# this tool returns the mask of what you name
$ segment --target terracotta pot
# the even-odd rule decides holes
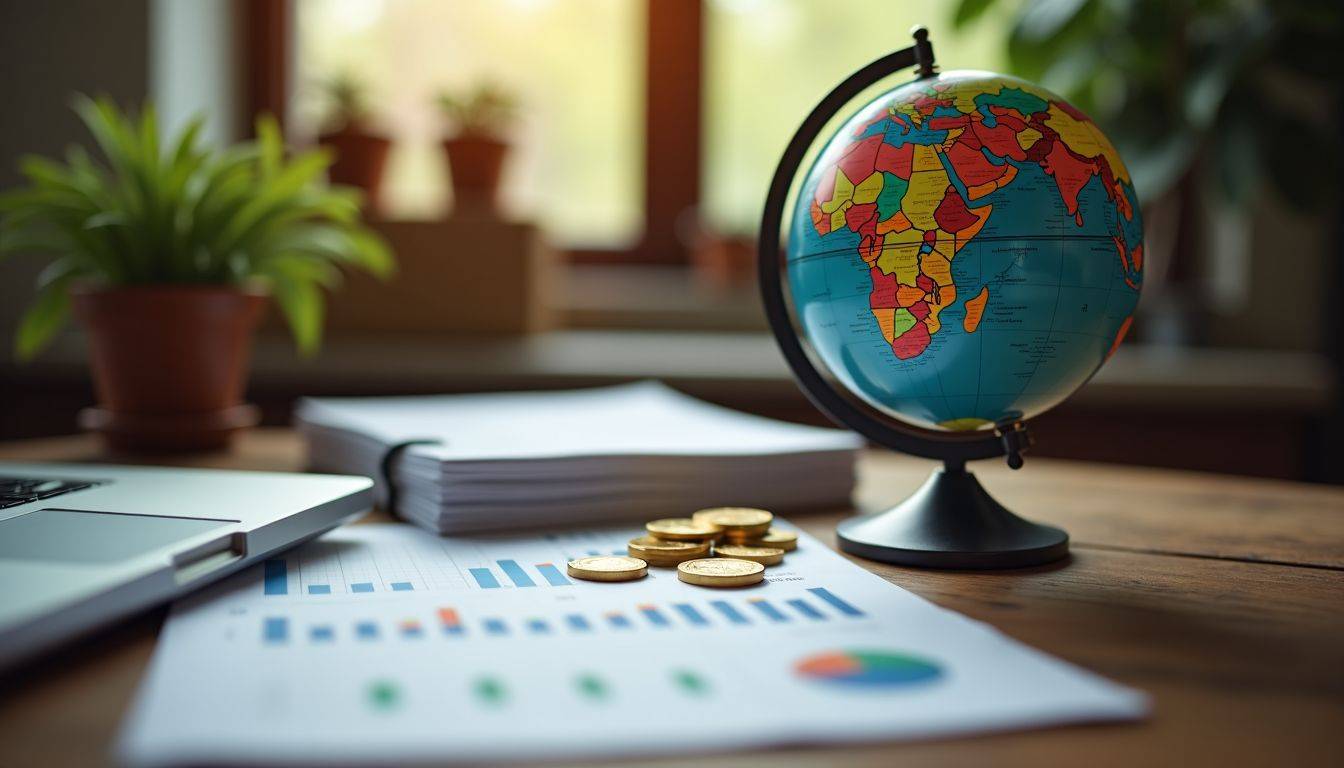
[[[509,144],[489,136],[464,134],[442,141],[447,156],[450,176],[454,193],[454,207],[459,212],[494,212],[498,204],[498,195],[504,162],[509,150]]]
[[[266,294],[228,286],[165,285],[104,288],[82,287],[72,291],[74,312],[88,332],[91,365],[99,406],[81,413],[82,426],[103,433],[112,449],[138,451],[217,449],[226,446],[234,433],[257,422],[257,409],[243,403],[253,333],[265,306]]]
[[[357,127],[348,126],[337,132],[324,134],[319,137],[319,145],[332,149],[336,157],[328,172],[331,183],[353,186],[364,191],[373,210],[382,211],[382,180],[391,143],[389,139],[366,131]]]

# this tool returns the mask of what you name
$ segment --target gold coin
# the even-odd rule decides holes
[[[649,534],[659,539],[670,541],[693,541],[700,542],[718,537],[721,528],[687,518],[667,518],[648,522],[645,527]]]
[[[759,546],[779,548],[787,552],[796,550],[798,545],[798,537],[796,533],[781,529],[770,528],[765,535],[758,538],[744,540],[740,543],[749,546]]]
[[[735,539],[760,537],[767,532],[774,517],[769,511],[750,508],[722,507],[701,510],[693,514],[692,519],[701,524],[708,524],[722,528],[725,536]]]
[[[567,571],[570,577],[591,581],[614,582],[636,580],[647,575],[647,562],[638,558],[613,555],[609,556],[596,556],[579,558],[568,562]]]
[[[690,584],[711,587],[732,587],[745,586],[758,583],[764,579],[765,566],[751,561],[727,558],[706,558],[687,561],[677,565],[679,580]]]
[[[765,565],[776,565],[784,560],[784,550],[779,548],[750,546],[735,544],[726,544],[715,547],[715,555],[718,557],[733,558],[747,560]]]
[[[628,552],[630,556],[645,560],[650,566],[661,567],[671,567],[687,560],[708,556],[710,542],[674,541],[664,541],[651,536],[643,536],[631,540],[628,544]]]
[[[637,552],[659,555],[682,554],[688,552],[705,552],[709,546],[709,541],[681,541],[665,540],[652,536],[641,536],[630,540],[628,546],[634,557],[643,557]]]

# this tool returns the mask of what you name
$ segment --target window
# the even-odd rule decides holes
[[[296,74],[293,116],[298,132],[316,135],[323,112],[318,83],[335,75],[351,76],[367,87],[378,126],[395,141],[385,179],[387,213],[399,217],[430,217],[444,212],[450,196],[446,165],[439,142],[446,128],[433,99],[444,88],[459,90],[487,81],[511,91],[523,106],[504,183],[504,205],[509,212],[537,217],[556,241],[571,246],[620,248],[639,238],[643,222],[643,4],[626,0],[401,0],[301,0],[295,7]]]
[[[446,166],[439,144],[445,127],[432,100],[438,91],[490,80],[513,91],[525,107],[505,181],[505,204],[509,212],[538,219],[556,243],[599,260],[682,260],[688,243],[684,210],[698,210],[701,225],[718,234],[753,236],[771,174],[792,131],[821,96],[854,69],[909,42],[908,30],[917,23],[929,24],[940,67],[1002,69],[1001,47],[991,23],[980,22],[967,32],[954,31],[950,19],[959,0],[931,0],[919,4],[834,0],[296,0],[292,36],[272,36],[290,46],[295,69],[291,115],[300,134],[316,134],[321,116],[315,84],[338,73],[356,76],[367,85],[382,126],[396,141],[385,185],[390,216],[423,217],[441,214],[449,204]],[[701,129],[648,124],[650,116],[686,117]],[[682,178],[645,178],[646,167]],[[285,60],[274,51],[253,61]],[[274,13],[255,1],[252,13]]]
[[[958,0],[866,3],[828,0],[706,0],[705,135],[700,213],[705,224],[720,233],[755,236],[769,182],[786,144],[806,115],[827,92],[852,72],[879,57],[910,44],[909,30],[918,23],[929,26],[940,69],[1002,69],[1001,45],[995,41],[992,24],[977,24],[973,33],[954,33],[950,20]]]

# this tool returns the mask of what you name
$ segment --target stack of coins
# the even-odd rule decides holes
[[[774,516],[768,511],[749,508],[724,507],[697,511],[690,518],[665,518],[646,522],[646,535],[631,539],[627,548],[630,557],[612,556],[581,558],[569,563],[569,574],[575,578],[606,582],[636,580],[646,575],[648,567],[676,567],[680,581],[700,586],[717,587],[737,587],[758,583],[764,579],[765,568],[783,562],[785,553],[797,549],[797,534],[770,527]]]
[[[674,567],[685,561],[709,556],[711,545],[710,541],[687,541],[665,540],[649,535],[635,538],[628,543],[628,552],[631,557],[642,559],[652,566],[659,567]]]

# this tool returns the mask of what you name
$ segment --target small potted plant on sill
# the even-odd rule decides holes
[[[503,167],[510,147],[507,136],[517,112],[516,101],[512,95],[496,86],[485,84],[459,95],[445,90],[437,98],[437,104],[451,122],[451,135],[443,141],[454,195],[454,206],[459,213],[496,213]]]
[[[97,160],[79,145],[68,150],[65,163],[30,156],[20,163],[27,185],[0,195],[0,254],[31,253],[47,256],[49,263],[38,278],[37,296],[16,330],[16,356],[22,361],[34,357],[65,323],[72,309],[86,329],[98,407],[81,413],[81,423],[104,434],[112,448],[120,450],[212,449],[224,446],[235,431],[256,422],[256,409],[242,402],[253,332],[268,298],[274,298],[287,319],[301,353],[312,353],[320,343],[325,288],[336,284],[343,264],[387,276],[395,265],[384,242],[360,223],[360,192],[327,186],[321,177],[331,160],[325,149],[286,158],[278,125],[267,116],[257,121],[258,140],[217,152],[200,146],[202,119],[195,120],[168,146],[161,147],[155,112],[147,107],[137,120],[106,99],[80,97],[73,104],[102,154]]]
[[[350,75],[339,75],[321,83],[322,91],[327,102],[328,116],[324,122],[325,130],[318,137],[319,144],[332,150],[335,156],[328,173],[332,183],[352,186],[365,191],[371,210],[382,211],[382,183],[391,141],[372,129],[366,90],[360,82]]]

